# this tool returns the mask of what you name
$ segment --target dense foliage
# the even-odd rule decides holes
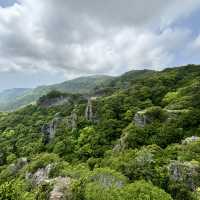
[[[31,105],[10,113],[0,113],[0,200],[32,200],[59,199],[54,197],[61,195],[63,199],[82,200],[173,200],[200,200],[200,66],[190,65],[185,67],[166,69],[162,72],[144,71],[130,72],[95,88],[92,92],[94,97],[89,100],[83,95],[65,94],[54,91],[42,97],[36,105]],[[56,102],[62,96],[62,104]]]

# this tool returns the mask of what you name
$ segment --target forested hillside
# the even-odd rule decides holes
[[[103,84],[96,85],[90,93],[92,95],[64,93],[54,90],[38,99],[35,105],[31,105],[10,113],[0,112],[0,200],[59,200],[63,199],[70,200],[181,200],[200,200],[200,66],[190,65],[183,67],[171,68],[158,72],[145,70],[129,72]]]
[[[53,90],[56,90],[62,92],[71,93],[75,94],[76,93],[87,94],[96,87],[98,87],[102,85],[108,83],[106,82],[112,80],[112,76],[98,75],[95,76],[81,77],[61,83],[47,86],[40,86],[36,88],[30,89],[22,89],[18,88],[14,89],[6,90],[0,93],[0,111],[13,111],[25,106],[29,104],[33,104],[42,96]]]

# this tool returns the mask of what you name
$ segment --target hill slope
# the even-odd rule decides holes
[[[86,94],[90,92],[94,88],[103,84],[112,79],[113,78],[109,76],[99,75],[95,75],[97,76],[82,77],[64,82],[63,83],[47,86],[41,86],[34,89],[13,89],[5,91],[1,93],[0,94],[0,111],[7,111],[14,110],[34,102],[36,101],[42,96],[53,90],[56,90],[61,92],[72,93],[77,93]]]
[[[110,91],[102,95],[92,96],[89,100],[80,94],[69,94],[53,91],[41,97],[37,104],[27,106],[14,112],[6,113],[0,113],[0,200],[33,200],[37,199],[42,200],[62,199],[77,200],[141,200],[145,199],[160,200],[200,200],[200,174],[200,66],[189,65],[183,67],[166,69],[160,72],[150,72],[135,79],[135,72],[131,72],[116,78],[112,83],[113,90],[109,83],[100,88],[105,91],[109,84]]]
[[[16,98],[20,96],[23,96],[26,92],[30,90],[31,89],[25,88],[15,88],[11,89],[5,90],[4,91],[0,93],[0,103],[4,103],[8,101],[10,101],[10,99]]]

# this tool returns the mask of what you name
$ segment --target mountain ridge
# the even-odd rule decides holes
[[[44,85],[29,89],[29,88],[25,89],[21,88],[16,88],[5,90],[0,93],[0,111],[11,111],[27,105],[32,103],[36,101],[42,96],[53,90],[57,90],[61,92],[72,93],[79,93],[83,94],[88,93],[95,87],[106,82],[107,81],[112,79],[113,77],[112,76],[104,75],[94,75],[92,76],[80,77],[57,84],[49,85]],[[6,94],[9,92],[9,95]],[[18,91],[17,93],[16,95],[16,91]]]
[[[108,93],[104,91],[110,89],[107,89],[113,87],[113,83],[119,90],[119,87],[127,87],[126,83],[130,78],[136,80],[143,77],[147,75],[156,72],[152,70],[143,69],[145,70],[133,70],[126,72],[121,75],[117,76],[101,75],[95,75],[79,77],[74,79],[55,84],[49,85],[42,85],[35,88],[25,88],[23,92],[19,92],[15,96],[16,90],[22,90],[23,88],[18,88],[8,89],[0,92],[0,111],[11,111],[15,110],[19,108],[35,102],[41,97],[51,91],[56,90],[61,92],[72,93],[88,94],[90,93],[95,95],[97,94]],[[9,90],[10,95],[5,99],[6,94]],[[102,89],[103,87],[103,91],[101,91]]]

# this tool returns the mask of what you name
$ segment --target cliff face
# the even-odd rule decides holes
[[[137,126],[142,127],[146,127],[144,126],[148,123],[150,123],[150,122],[149,118],[144,114],[147,112],[143,111],[139,111],[141,112],[137,112],[134,117],[134,122]]]
[[[74,107],[73,111],[72,111],[70,116],[68,116],[66,120],[67,124],[67,128],[71,129],[72,130],[76,130],[77,129],[78,117],[77,112],[76,114],[76,110]]]
[[[170,179],[176,182],[181,182],[187,185],[187,187],[194,191],[198,187],[199,181],[200,168],[198,163],[192,162],[187,162],[173,161],[173,163],[172,161],[168,167],[168,171],[170,176]]]
[[[70,102],[70,98],[68,97],[61,96],[59,97],[48,99],[41,101],[38,102],[38,105],[45,108],[59,106]]]
[[[159,122],[163,123],[165,122],[169,122],[180,117],[182,115],[189,112],[190,111],[186,109],[178,110],[171,110],[163,108],[156,106],[154,107],[150,107],[144,110],[138,111],[135,115],[133,120],[134,124],[135,124],[140,127],[144,128],[145,126],[154,122]]]
[[[57,117],[55,118],[50,122],[48,123],[43,125],[41,131],[43,134],[43,138],[44,144],[47,144],[53,140],[55,136],[57,126],[58,126],[61,120],[61,118]]]
[[[93,119],[93,114],[92,101],[91,99],[88,99],[88,101],[85,112],[85,117],[88,121],[92,121]]]
[[[88,100],[85,111],[85,119],[89,121],[94,121],[96,116],[95,117],[94,104],[97,99],[97,97],[91,97],[89,98],[88,99]]]
[[[50,193],[50,195],[49,200],[71,200],[73,199],[73,195],[71,187],[72,181],[72,179],[68,177],[58,177],[53,180],[54,184],[53,189]]]
[[[154,107],[150,107],[144,110],[137,112],[134,117],[134,122],[137,126],[141,127],[145,127],[147,125],[152,123],[156,121],[159,122],[164,122],[168,119],[169,115],[168,117],[168,112],[164,109],[160,108],[162,107],[156,106],[152,106]]]
[[[48,86],[42,86],[32,89],[28,89],[18,88],[4,91],[0,93],[0,111],[8,111],[15,110],[19,108],[30,104],[34,102],[37,102],[40,97],[47,94],[53,90],[59,91],[64,93],[77,94],[87,94],[94,90],[94,88],[99,86],[110,80],[112,80],[113,77],[101,75],[97,75],[95,76],[83,77],[77,78],[73,80],[66,81],[62,83],[57,84]]]

